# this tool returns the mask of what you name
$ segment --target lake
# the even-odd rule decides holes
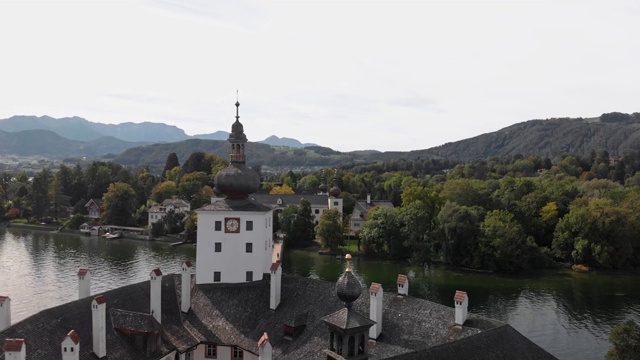
[[[455,290],[466,290],[470,299],[469,312],[506,322],[560,359],[602,359],[610,346],[607,339],[611,328],[630,318],[640,321],[640,287],[635,286],[640,279],[639,273],[612,272],[576,273],[569,270],[543,272],[532,275],[509,276],[456,271],[440,266],[416,267],[400,262],[361,259],[356,257],[353,261],[354,273],[366,287],[373,281],[381,283],[387,292],[395,292],[397,274],[407,274],[410,280],[409,295],[452,306]],[[109,240],[79,235],[8,229],[0,229],[0,295],[9,295],[12,300],[12,319],[14,323],[43,309],[78,299],[77,270],[83,266],[92,270],[92,295],[121,286],[147,280],[151,270],[158,266],[164,273],[178,273],[183,259],[195,260],[195,247],[191,245],[172,247],[167,243],[141,241],[126,239]],[[289,250],[282,255],[284,272],[335,282],[344,269],[344,261],[331,256],[322,256],[310,251]]]

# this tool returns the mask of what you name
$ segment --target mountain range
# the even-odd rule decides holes
[[[558,118],[543,120],[531,120],[512,125],[497,131],[427,149],[404,152],[357,151],[349,152],[340,152],[314,144],[304,144],[295,139],[272,136],[248,148],[249,165],[284,166],[294,167],[307,166],[334,166],[342,164],[385,160],[442,158],[457,162],[461,162],[498,156],[528,155],[535,154],[553,159],[563,154],[587,155],[591,150],[607,150],[611,155],[618,156],[630,151],[640,151],[640,114],[607,113],[595,118]],[[0,121],[0,155],[40,156],[55,159],[86,157],[92,158],[107,157],[118,163],[134,166],[147,165],[163,165],[169,153],[175,152],[182,162],[191,154],[198,151],[214,153],[225,158],[228,154],[228,132],[220,131],[209,134],[190,136],[176,126],[148,122],[140,123],[106,124],[96,123],[77,117],[56,119],[48,116],[16,116]]]

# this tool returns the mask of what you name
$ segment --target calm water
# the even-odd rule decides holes
[[[460,272],[437,267],[412,267],[399,262],[366,260],[355,258],[354,273],[367,285],[374,281],[381,283],[387,292],[395,291],[395,281],[400,272],[410,277],[410,295],[424,298],[450,306],[455,290],[466,290],[470,298],[469,310],[477,314],[505,321],[560,359],[602,359],[609,346],[607,339],[610,329],[630,317],[640,321],[640,287],[635,286],[640,279],[640,274],[620,273],[603,273],[581,274],[569,271],[551,272],[542,275],[513,277]],[[127,284],[148,280],[148,273],[157,266],[165,273],[179,272],[182,261],[186,258],[195,260],[195,247],[189,245],[172,247],[165,243],[139,241],[123,239],[109,241],[87,236],[11,230],[0,230],[0,295],[9,295],[12,299],[12,319],[14,323],[43,309],[77,299],[77,268],[88,267],[92,270],[92,293],[98,293]],[[344,262],[329,256],[320,256],[313,252],[287,251],[283,256],[284,272],[335,282],[344,269]]]
[[[386,291],[395,292],[398,273],[407,274],[410,280],[409,292],[411,296],[420,297],[452,307],[455,290],[466,290],[470,298],[469,312],[507,322],[530,339],[560,359],[602,359],[609,348],[608,337],[611,328],[630,318],[640,321],[640,287],[636,286],[640,280],[640,273],[595,273],[585,274],[569,271],[556,271],[527,276],[508,276],[455,271],[439,267],[413,267],[401,262],[367,260],[354,258],[354,272],[365,285],[374,281],[381,283]],[[322,256],[315,253],[295,250],[286,252],[283,258],[283,268],[286,272],[335,282],[343,270],[344,263],[331,256]]]
[[[158,267],[165,273],[176,273],[180,271],[182,261],[186,258],[195,260],[195,247],[188,245],[172,247],[165,243],[118,239],[114,240],[78,235],[59,234],[37,231],[0,230],[0,295],[8,295],[11,299],[12,324],[44,309],[78,299],[78,285],[77,272],[80,267],[90,267],[92,275],[91,293],[96,294],[125,285],[148,280],[150,271]]]

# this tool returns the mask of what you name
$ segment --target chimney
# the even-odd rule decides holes
[[[91,274],[88,268],[80,268],[78,272],[78,283],[79,295],[78,299],[86,298],[90,296],[91,280]]]
[[[161,324],[161,293],[162,273],[159,268],[153,269],[150,274],[150,307],[151,315]]]
[[[408,296],[409,283],[408,279],[406,275],[402,274],[398,275],[397,283],[398,295]]]
[[[270,268],[271,279],[270,290],[270,309],[275,310],[279,306],[281,297],[281,284],[282,270],[280,260],[274,263],[273,262]]]
[[[367,205],[370,205],[371,203],[371,194],[369,193],[368,192],[366,201]]]
[[[373,282],[371,285],[369,290],[370,296],[370,319],[376,322],[369,330],[369,338],[376,339],[380,335],[382,328],[382,321],[383,299],[383,291],[382,286],[378,283]]]
[[[10,309],[11,299],[7,296],[0,296],[0,331],[1,331],[11,326],[11,307]]]
[[[26,360],[26,344],[24,340],[25,339],[18,338],[14,339],[5,339],[4,344],[5,360]]]
[[[185,313],[189,311],[191,301],[191,289],[192,267],[192,263],[188,260],[183,262],[182,268],[181,287],[181,311]]]
[[[102,358],[106,356],[106,301],[103,295],[100,295],[95,297],[91,304],[92,308],[92,326],[93,348],[93,352],[98,358]]]
[[[80,341],[80,337],[78,335],[75,330],[71,330],[66,336],[63,340],[61,344],[62,360],[79,360]]]
[[[272,360],[273,354],[273,349],[269,339],[268,335],[265,331],[263,335],[260,339],[258,343],[259,351],[259,360]]]
[[[468,297],[466,292],[462,291],[456,291],[454,298],[455,308],[455,325],[463,325],[467,319],[468,307]]]

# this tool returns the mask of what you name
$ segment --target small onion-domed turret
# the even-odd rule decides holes
[[[351,255],[347,253],[346,257],[347,263],[347,267],[344,274],[339,278],[336,284],[336,293],[339,299],[342,300],[347,308],[351,308],[351,303],[358,299],[360,297],[362,290],[362,286],[358,279],[353,274],[350,267]]]
[[[260,185],[260,179],[258,174],[251,169],[246,167],[245,144],[247,140],[243,130],[243,126],[239,121],[239,102],[236,102],[237,113],[236,114],[236,120],[232,126],[232,131],[229,136],[228,140],[231,144],[230,162],[229,166],[219,171],[215,178],[215,190],[229,198],[244,198],[258,189]]]
[[[329,195],[333,197],[339,197],[340,193],[341,195],[341,190],[339,186],[339,177],[338,170],[336,169],[333,181],[333,185],[329,191]]]

